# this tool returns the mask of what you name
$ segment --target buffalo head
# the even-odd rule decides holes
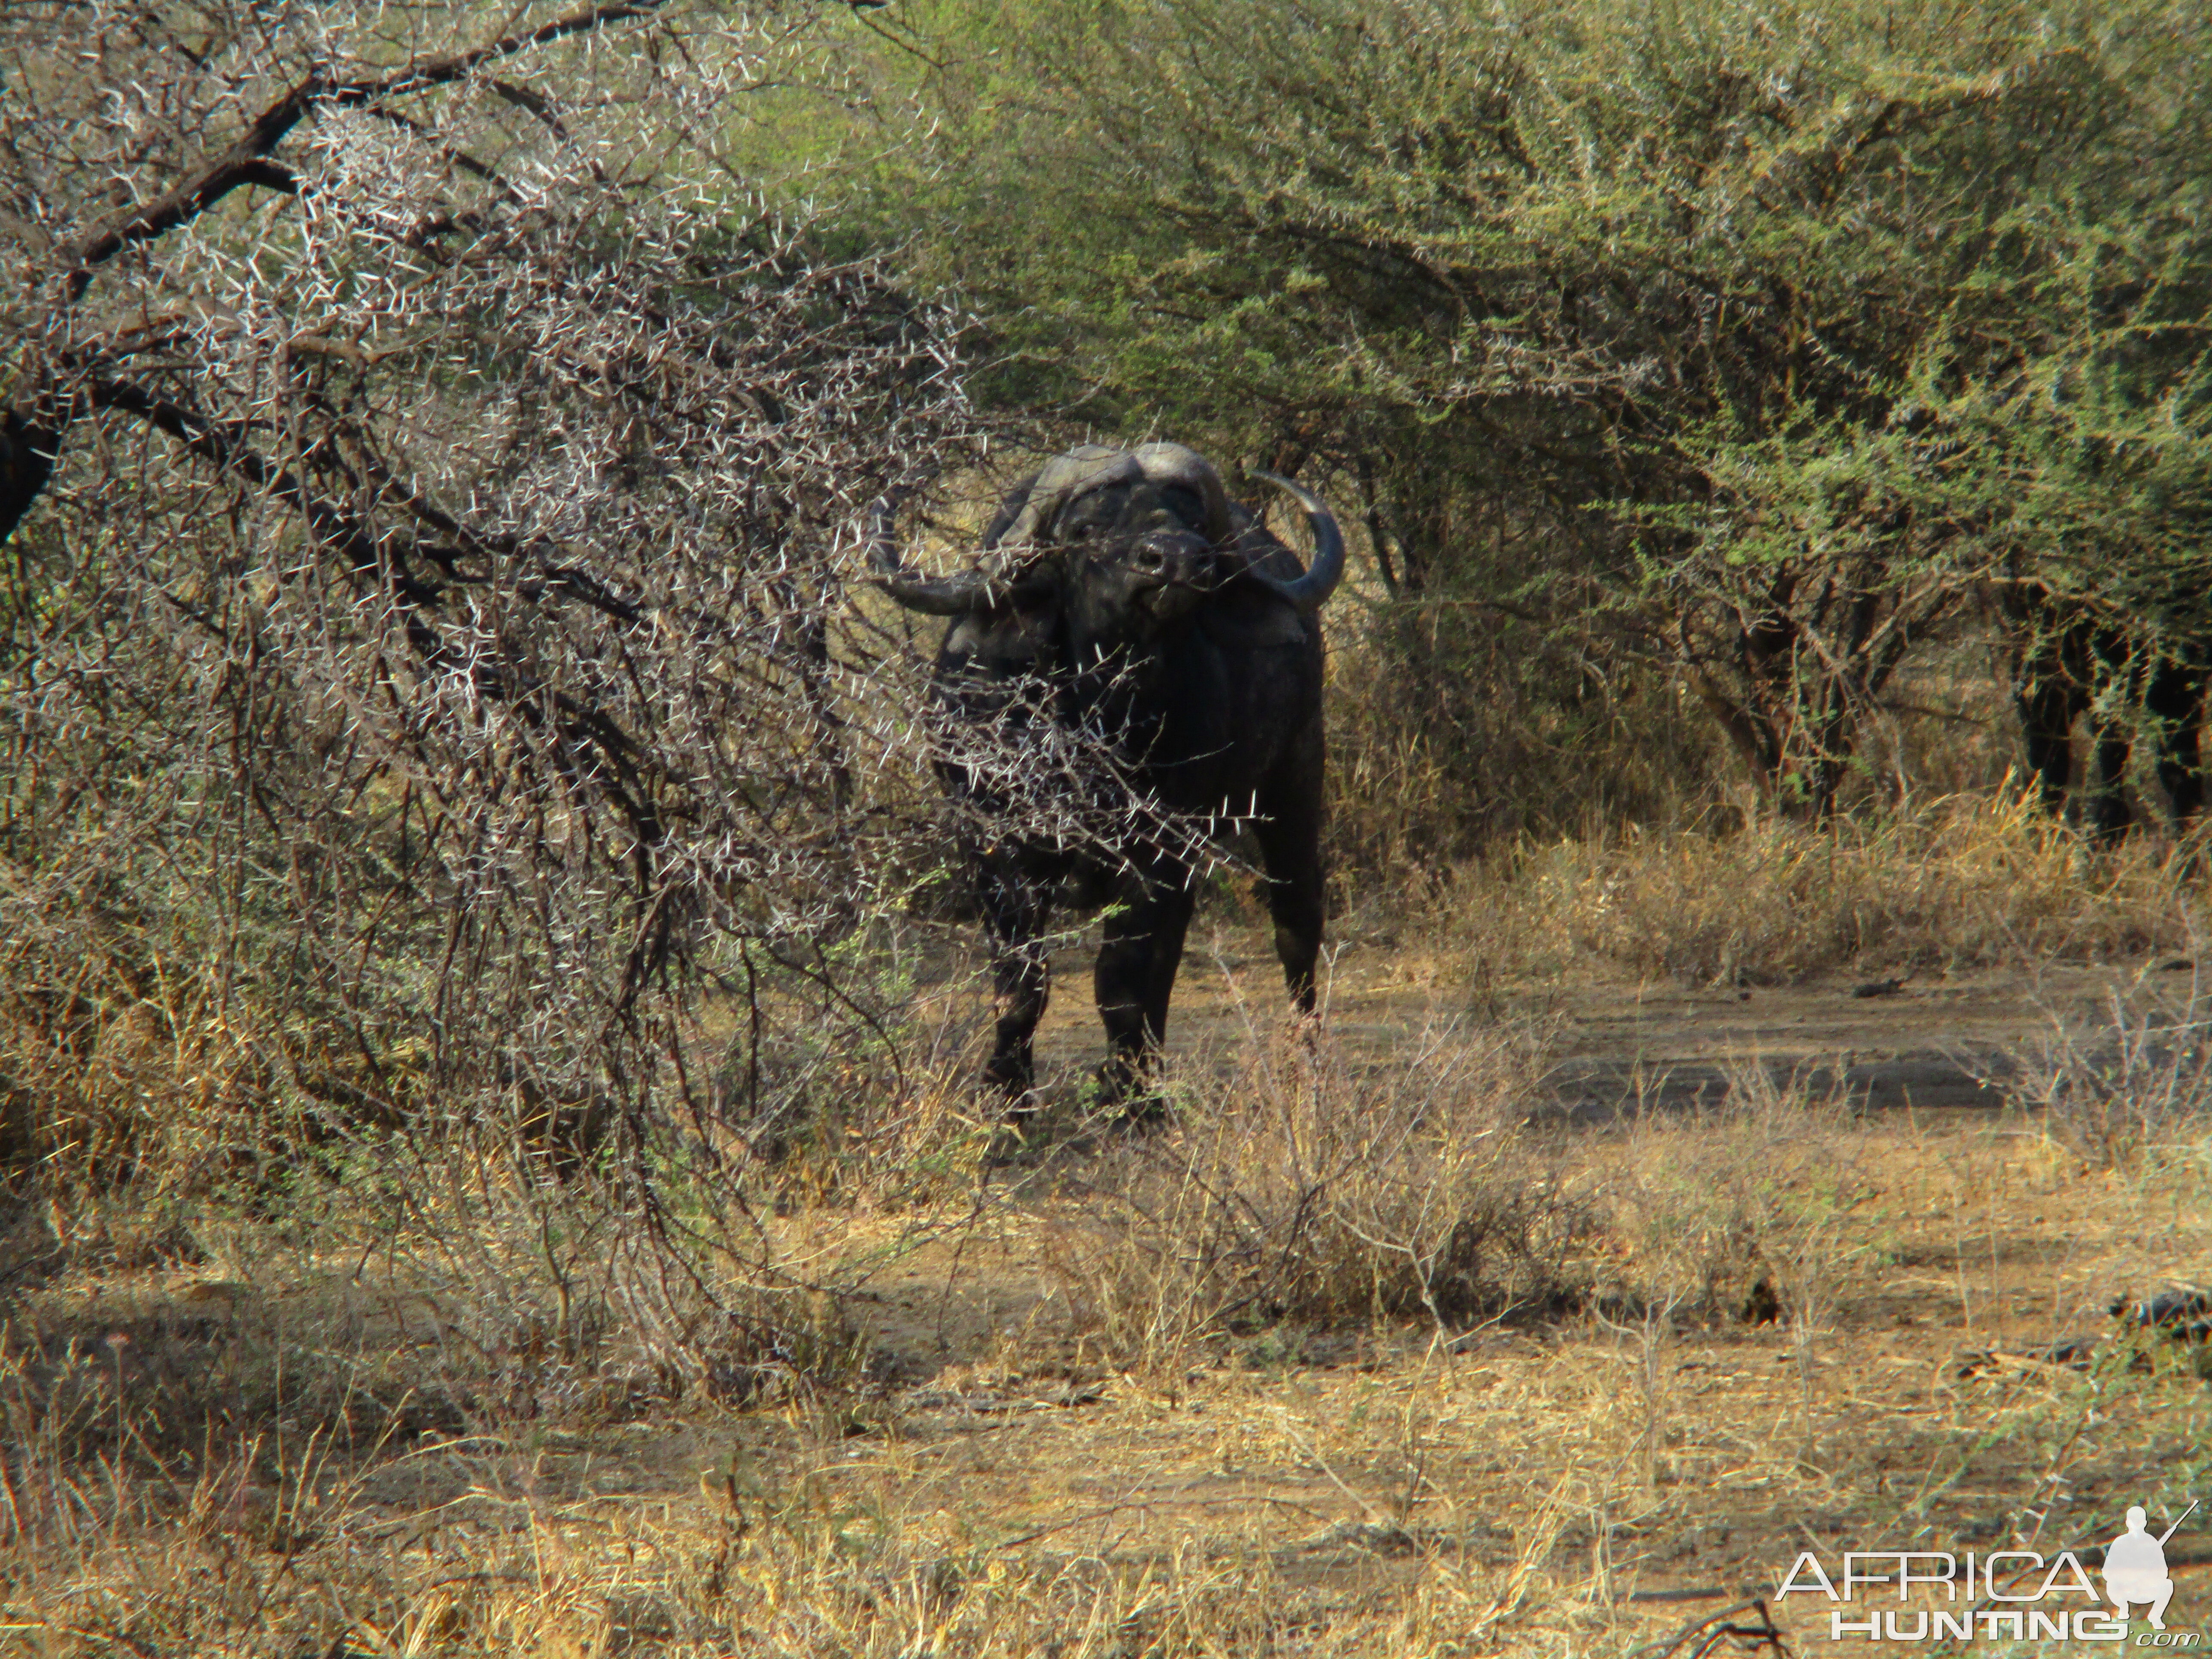
[[[1126,452],[1085,445],[1057,458],[1008,496],[982,538],[983,566],[948,577],[925,577],[901,563],[890,533],[888,507],[877,508],[870,550],[878,583],[903,606],[934,615],[969,616],[1009,610],[1054,609],[1071,645],[1082,655],[1145,641],[1196,611],[1208,596],[1242,582],[1270,592],[1303,611],[1318,608],[1340,582],[1345,557],[1341,535],[1324,504],[1304,487],[1261,471],[1253,474],[1290,490],[1309,514],[1316,547],[1311,568],[1301,571],[1278,543],[1255,532],[1249,516],[1231,506],[1214,467],[1184,446],[1158,442]]]

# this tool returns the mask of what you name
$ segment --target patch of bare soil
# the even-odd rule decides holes
[[[2197,963],[2167,955],[2096,964],[2062,963],[1875,979],[1845,975],[1782,988],[1688,987],[1673,980],[1634,981],[1594,974],[1578,980],[1504,985],[1468,972],[1465,962],[1406,950],[1389,934],[1342,941],[1331,951],[1324,994],[1331,1040],[1382,1058],[1441,1025],[1522,1020],[1539,1030],[1555,1065],[1546,1083],[1561,1115],[1589,1121],[1650,1108],[1717,1104],[1729,1095],[1732,1076],[1754,1067],[1824,1098],[1842,1096],[1865,1110],[1999,1109],[2002,1079],[2063,1020],[2108,1016],[2112,1004],[2184,1006],[2204,994]],[[1213,1052],[1285,1017],[1279,975],[1264,929],[1203,921],[1193,929],[1170,1013],[1170,1051],[1182,1056]],[[1039,1054],[1046,1073],[1079,1074],[1103,1054],[1088,976],[1096,940],[1087,935],[1055,955],[1054,1000],[1040,1033]]]
[[[1488,1629],[1490,1650],[1613,1652],[1735,1601],[1771,1593],[1801,1548],[1835,1563],[1847,1547],[2100,1549],[2130,1502],[2178,1516],[2212,1461],[2212,1399],[2197,1351],[2113,1321],[2107,1303],[2212,1260],[2212,1224],[2200,1188],[2131,1184],[2057,1158],[2046,1140],[1984,1121],[1936,1133],[1900,1121],[1869,1128],[1856,1150],[1871,1194],[1834,1240],[1833,1293],[1822,1307],[1776,1310],[1769,1322],[1672,1321],[1660,1310],[1455,1333],[1261,1331],[1168,1378],[1121,1373],[1056,1329],[1053,1203],[913,1255],[889,1272],[869,1306],[878,1383],[854,1404],[617,1420],[586,1431],[512,1423],[471,1435],[423,1436],[343,1492],[346,1536],[439,1580],[527,1546],[518,1583],[609,1560],[683,1562],[766,1528],[823,1528],[848,1550],[882,1540],[1038,1575],[1099,1570],[1160,1587],[1254,1573],[1276,1605],[1302,1607],[1318,1631],[1369,1632],[1340,1651],[1428,1651],[1401,1627],[1411,1608],[1429,1607],[1437,1631]],[[222,1495],[264,1549],[301,1556],[313,1502],[277,1489]],[[2185,1528],[2169,1549],[2180,1626],[2212,1620],[2212,1530]],[[1775,1610],[1801,1653],[1825,1646],[1828,1605],[1795,1597]],[[213,1332],[228,1304],[181,1280],[164,1288]],[[88,1332],[112,1322],[93,1297],[75,1310]]]
[[[1451,1334],[1264,1333],[1176,1380],[1119,1376],[1071,1343],[1041,1360],[1030,1332],[1051,1310],[1054,1261],[1049,1207],[969,1253],[961,1272],[920,1257],[873,1310],[876,1338],[914,1377],[844,1456],[845,1478],[964,1533],[1074,1553],[1141,1559],[1186,1540],[1262,1552],[1302,1580],[1356,1583],[1480,1567],[1494,1577],[1536,1571],[1604,1605],[1661,1605],[1771,1591],[1799,1548],[1899,1547],[2100,1547],[2127,1504],[2185,1489],[2206,1462],[2212,1406],[2196,1351],[2121,1325],[2109,1304],[2212,1264],[2212,1218],[2199,1184],[2142,1187],[2078,1168],[2038,1136],[1984,1120],[1966,1127],[1869,1127],[1856,1150],[1869,1195],[1832,1243],[1837,1285],[1826,1307],[1775,1310],[1768,1320],[1674,1322],[1656,1311]],[[2212,1548],[2175,1551],[2187,1597],[2212,1610]]]
[[[799,1468],[909,1524],[1046,1558],[1159,1564],[1183,1551],[1266,1561],[1287,1581],[1346,1596],[1418,1595],[1440,1577],[1561,1595],[1643,1630],[1697,1604],[1771,1592],[1798,1550],[1905,1544],[1939,1548],[2100,1547],[2128,1503],[2184,1492],[2205,1465],[2212,1415],[2197,1352],[2116,1322],[2108,1304],[2175,1280],[2212,1279],[2212,1218],[2200,1173],[2136,1182],[2075,1162],[1985,1084],[2063,1017],[2191,994],[2195,974],[2159,961],[1742,991],[1662,984],[1478,986],[1388,942],[1340,947],[1328,982],[1328,1040],[1383,1056],[1444,1024],[1523,1018],[1547,1030],[1563,1133],[1587,1138],[1638,1110],[1717,1103],[1753,1066],[1874,1110],[1851,1133],[1862,1194],[1828,1240],[1833,1288],[1824,1305],[1686,1324],[1652,1310],[1459,1334],[1263,1332],[1175,1379],[1119,1375],[1075,1340],[1040,1340],[1065,1322],[1054,1231],[1070,1199],[1042,1198],[976,1234],[931,1243],[889,1271],[868,1310],[885,1390],[842,1448],[804,1454],[782,1429],[748,1424],[726,1431],[749,1467]],[[1218,927],[1194,930],[1175,1007],[1170,1049],[1185,1060],[1218,1053],[1283,1018],[1279,980],[1262,933]],[[1066,1093],[1100,1054],[1084,947],[1065,951],[1040,1049],[1053,1089]],[[2212,1612],[2212,1550],[2185,1540],[2172,1551],[2184,1602]],[[1826,1631],[1826,1607],[1781,1608],[1784,1626]]]
[[[2136,1180],[2082,1165],[2005,1104],[1998,1081],[2061,1020],[2191,999],[2194,966],[2166,959],[1749,990],[1618,982],[1497,988],[1380,944],[1350,943],[1335,952],[1328,989],[1328,1040],[1384,1055],[1449,1023],[1526,1019],[1545,1030],[1561,1131],[1588,1137],[1640,1112],[1721,1105],[1753,1069],[1859,1112],[1851,1158],[1866,1189],[1830,1241],[1836,1285],[1828,1305],[1698,1326],[1650,1313],[1451,1336],[1266,1337],[1164,1389],[1086,1365],[1079,1343],[1041,1366],[1021,1338],[1052,1306],[1050,1206],[962,1264],[917,1258],[878,1310],[877,1337],[927,1381],[895,1399],[881,1444],[848,1455],[950,1522],[1051,1550],[1140,1558],[1194,1537],[1211,1548],[1261,1550],[1299,1582],[1413,1584],[1440,1571],[1542,1576],[1644,1627],[1674,1606],[1771,1592],[1799,1548],[1836,1559],[1845,1547],[2100,1548],[2129,1503],[2188,1492],[2212,1459],[2206,1355],[2117,1322],[2111,1304],[2170,1283],[2212,1280],[2212,1210],[2201,1170]],[[1283,1018],[1279,981],[1262,933],[1194,929],[1175,1006],[1170,1049],[1186,1060],[1215,1053]],[[1063,1091],[1099,1056],[1083,949],[1066,951],[1040,1054]],[[2170,1551],[2185,1601],[2212,1623],[2212,1547],[2200,1539]],[[1792,1601],[1782,1624],[1826,1632],[1826,1607]]]

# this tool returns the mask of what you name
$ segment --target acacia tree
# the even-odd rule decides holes
[[[1710,708],[1771,799],[1817,815],[1832,807],[1864,724],[1901,664],[1987,580],[2055,565],[2066,591],[2200,592],[2209,258],[2203,220],[2212,139],[2202,16],[2162,0],[2113,6],[1782,7],[1477,6],[1457,1],[1006,4],[903,10],[931,48],[913,83],[945,134],[940,185],[910,198],[939,215],[939,246],[1012,347],[993,392],[1139,428],[1158,421],[1283,465],[1326,471],[1364,510],[1383,586],[1421,624],[1395,643],[1411,652],[1462,609],[1516,619],[1604,674],[1644,661],[1676,676]],[[1442,680],[1464,671],[1449,654],[1418,663]]]
[[[935,863],[907,648],[848,604],[868,504],[952,465],[971,433],[952,312],[914,300],[881,257],[836,257],[754,193],[731,153],[755,91],[826,66],[810,9],[647,1],[507,11],[217,1],[166,8],[33,0],[0,24],[0,325],[7,578],[1,640],[0,1078],[20,1154],[70,1148],[69,1164],[128,1171],[163,1135],[190,1179],[226,1178],[360,1137],[504,1123],[510,1195],[597,1171],[616,1215],[653,1218],[647,1233],[561,1224],[568,1269],[610,1272],[606,1240],[709,1234],[778,1283],[735,1167],[672,1210],[665,1183],[721,1162],[732,1123],[775,1101],[850,1096],[899,1063],[881,1036],[896,1008],[842,947]],[[693,1021],[703,980],[744,1011],[722,1062]],[[118,1055],[164,1057],[154,1096]]]

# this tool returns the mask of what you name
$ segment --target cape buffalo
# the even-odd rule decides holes
[[[2011,633],[2014,700],[2021,721],[2028,768],[2045,810],[2061,816],[2078,772],[2082,787],[2082,815],[2092,835],[2109,842],[2124,834],[2137,819],[2125,793],[2131,751],[2139,740],[2146,741],[2173,827],[2185,832],[2207,805],[2207,780],[2201,747],[2212,675],[2203,641],[2110,605],[2097,610],[2063,598],[2040,581],[2019,578],[1999,589],[2000,605]],[[2087,768],[2075,767],[2071,729],[2085,713],[2089,718]],[[2184,594],[2173,607],[2185,614],[2202,598]]]
[[[1008,495],[982,538],[983,565],[951,577],[926,577],[901,562],[879,506],[871,546],[876,581],[902,606],[952,618],[936,664],[939,705],[957,720],[1018,720],[1004,690],[1016,684],[1049,687],[1049,718],[1103,734],[1123,772],[1158,808],[1217,832],[1237,820],[1253,830],[1261,853],[1278,952],[1293,1003],[1310,1014],[1324,915],[1319,844],[1323,788],[1322,645],[1316,612],[1340,580],[1343,538],[1322,501],[1291,481],[1255,472],[1290,492],[1308,513],[1316,550],[1310,569],[1224,491],[1216,470],[1188,447],[1158,442],[1127,452],[1085,445],[1054,459]],[[995,1048],[984,1075],[1018,1111],[1033,1098],[1033,1035],[1049,994],[1043,939],[1055,890],[1073,873],[1111,900],[1094,982],[1110,1055],[1098,1075],[1108,1101],[1130,1104],[1159,1045],[1196,891],[1189,852],[1164,836],[1137,835],[1108,863],[1031,842],[968,847],[992,948],[997,1014]],[[942,768],[949,788],[973,794],[975,775],[954,763]]]

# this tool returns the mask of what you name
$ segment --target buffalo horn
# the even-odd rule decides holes
[[[903,608],[939,617],[961,615],[986,605],[989,597],[988,582],[981,573],[972,571],[945,578],[930,578],[907,568],[898,556],[893,534],[891,498],[878,500],[872,508],[868,551],[875,583]]]
[[[1257,580],[1303,609],[1316,609],[1331,595],[1341,579],[1346,557],[1342,535],[1330,511],[1318,495],[1294,481],[1267,471],[1254,470],[1249,476],[1277,485],[1292,495],[1307,514],[1316,544],[1312,563],[1298,578],[1285,580],[1256,571],[1252,573]]]

